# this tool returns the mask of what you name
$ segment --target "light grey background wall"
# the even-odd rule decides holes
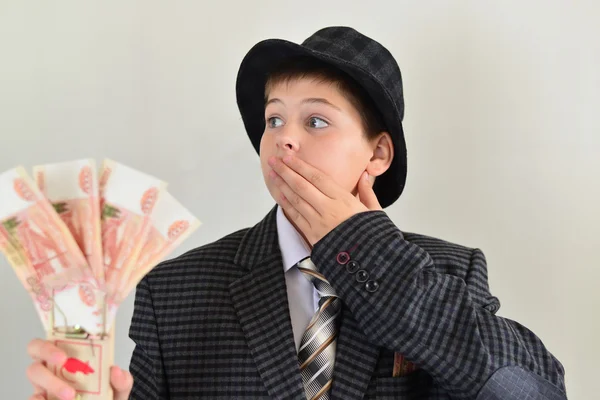
[[[200,218],[204,224],[174,255],[260,221],[273,204],[263,184],[257,157],[246,137],[235,102],[235,78],[241,58],[255,42],[271,36],[300,41],[324,25],[350,25],[384,43],[398,59],[405,81],[406,115],[405,123],[409,160],[409,173],[405,193],[387,212],[400,228],[483,249],[488,260],[491,291],[502,300],[500,315],[520,322],[536,332],[566,367],[569,399],[595,399],[600,351],[599,293],[600,269],[597,252],[600,235],[600,125],[597,112],[600,107],[600,3],[592,1],[370,1],[366,2],[332,1],[51,1],[0,0],[0,172],[19,164],[29,165],[88,157],[110,157],[169,181],[170,191]],[[0,398],[25,399],[32,393],[24,372],[29,363],[25,346],[33,338],[44,334],[29,298],[6,261],[0,257],[1,329],[0,336]],[[133,345],[127,335],[133,306],[133,293],[122,306],[117,318],[116,364],[127,368]]]

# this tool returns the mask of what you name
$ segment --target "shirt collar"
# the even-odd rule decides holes
[[[284,272],[286,272],[302,259],[310,255],[310,248],[304,239],[290,222],[283,212],[282,208],[278,205],[276,216],[278,239],[283,261]]]

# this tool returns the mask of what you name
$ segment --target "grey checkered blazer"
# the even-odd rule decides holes
[[[515,399],[566,399],[563,367],[536,335],[517,322],[496,316],[501,303],[489,292],[485,257],[481,251],[415,233],[401,232],[382,210],[357,214],[341,224],[315,245],[311,258],[333,286],[344,303],[331,395],[331,399]],[[129,369],[135,378],[131,399],[142,400],[169,399],[305,399],[295,348],[280,250],[278,244],[275,207],[256,226],[235,232],[219,240],[162,263],[149,273],[137,286],[130,336],[136,344]],[[340,264],[338,254],[345,251],[377,284],[370,283],[370,291]],[[400,377],[391,376],[395,350],[417,365],[418,369]]]

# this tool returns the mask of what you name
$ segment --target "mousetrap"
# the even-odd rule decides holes
[[[50,319],[52,329],[48,331],[46,339],[50,341],[56,346],[64,350],[68,358],[62,366],[55,366],[51,369],[55,375],[69,383],[77,392],[77,400],[113,400],[113,392],[110,383],[110,368],[114,361],[114,324],[109,332],[105,334],[90,334],[78,325],[66,325],[61,327],[55,326],[54,310],[61,310],[53,306]],[[61,400],[60,398],[48,395],[48,400]]]

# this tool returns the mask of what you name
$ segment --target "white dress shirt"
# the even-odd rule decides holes
[[[287,289],[288,302],[296,349],[298,351],[302,336],[312,317],[318,309],[319,296],[314,286],[298,269],[295,265],[297,262],[311,254],[310,247],[289,221],[280,206],[278,206],[276,216],[279,246],[281,251]]]

